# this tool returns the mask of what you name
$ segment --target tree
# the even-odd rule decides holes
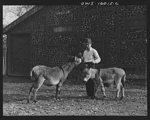
[[[33,6],[34,5],[21,5],[17,7],[16,6],[16,11],[14,11],[15,13],[13,14],[16,14],[19,18],[21,16],[26,12],[30,10]],[[13,12],[12,10],[11,12]]]
[[[3,25],[4,27],[9,24],[16,19],[21,16],[35,6],[33,5],[11,5],[7,6],[3,6]]]

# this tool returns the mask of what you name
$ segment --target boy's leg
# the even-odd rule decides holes
[[[89,97],[93,97],[94,95],[94,83],[92,79],[89,79],[86,84],[86,90],[87,94]]]

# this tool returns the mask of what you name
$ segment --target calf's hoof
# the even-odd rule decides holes
[[[121,97],[116,97],[115,99],[118,101],[122,99]]]
[[[27,103],[30,103],[30,100],[27,100]]]
[[[57,101],[63,100],[62,99],[58,97],[59,98],[55,98],[56,102]]]
[[[37,100],[33,100],[34,104],[35,103],[39,102]]]
[[[58,98],[57,101],[61,101],[62,99],[63,98]]]
[[[125,97],[123,96],[121,96],[120,99],[121,100]]]
[[[104,95],[103,98],[106,98],[106,95]]]
[[[95,96],[91,96],[91,99],[95,99],[96,97]]]

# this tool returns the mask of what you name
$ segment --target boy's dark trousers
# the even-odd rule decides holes
[[[100,83],[101,82],[97,79],[89,79],[86,83],[86,90],[88,97],[95,98],[95,94],[97,90]],[[95,68],[95,64],[89,63],[84,63],[89,65],[88,66],[88,67],[93,68]]]
[[[89,79],[86,83],[86,90],[88,97],[93,98],[95,98],[95,95],[97,90],[100,83],[100,81],[95,79]]]

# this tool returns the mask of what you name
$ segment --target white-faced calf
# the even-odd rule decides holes
[[[110,87],[108,86],[115,85],[117,89],[116,97],[119,98],[119,94],[121,93],[121,98],[120,96],[121,100],[124,96],[124,87],[126,79],[126,74],[124,70],[120,68],[113,67],[113,68],[98,69],[90,68],[87,67],[83,69],[83,79],[86,83],[89,79],[96,79],[97,81],[97,78],[100,82],[101,91],[102,91],[104,97],[106,97],[105,90],[105,86]]]

